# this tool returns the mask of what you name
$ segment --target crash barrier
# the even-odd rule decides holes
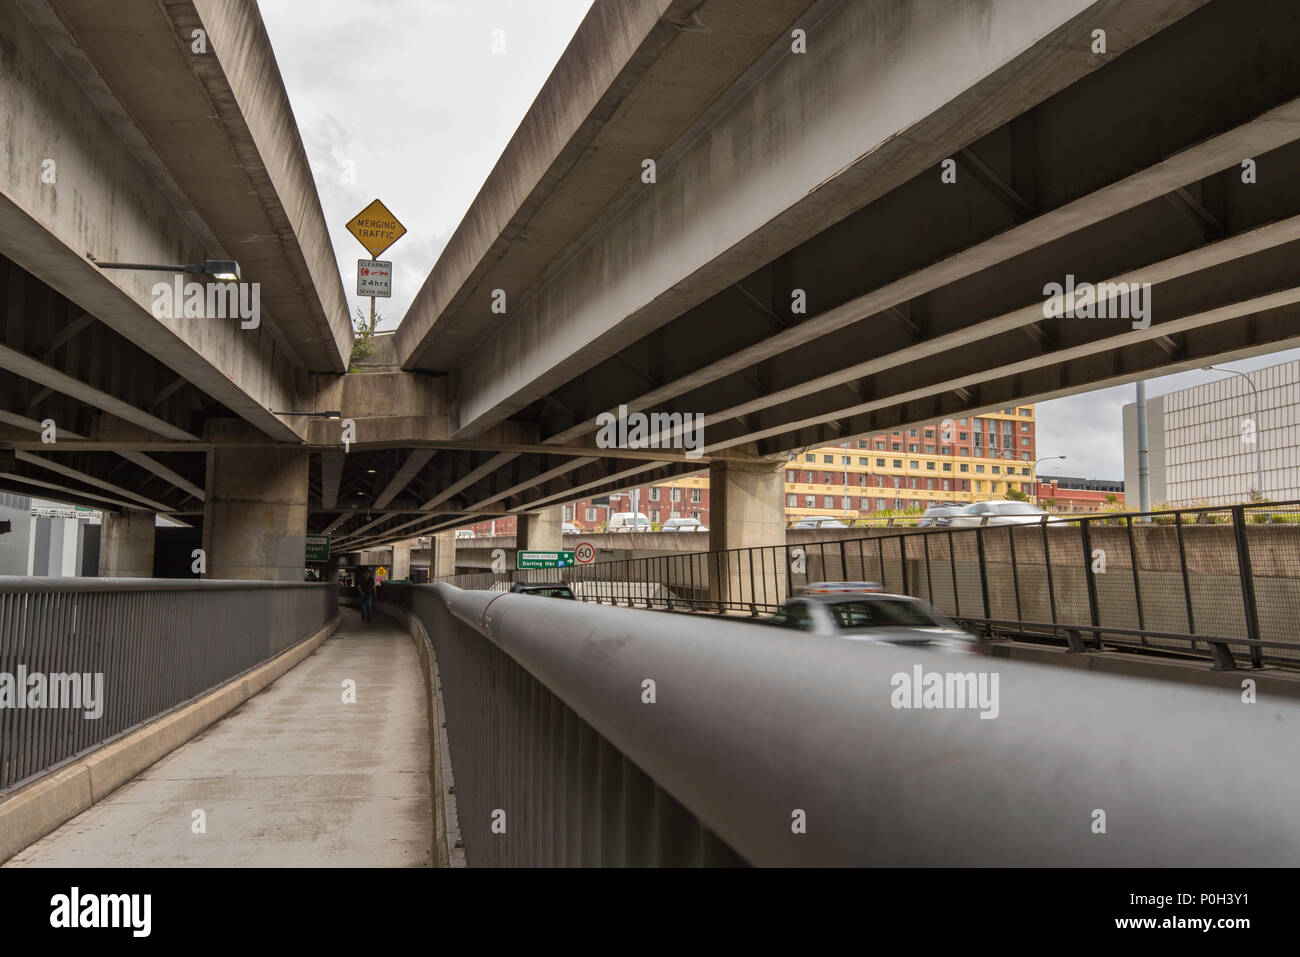
[[[443,584],[386,586],[385,598],[420,618],[437,655],[464,850],[470,866],[757,864],[766,866],[921,865],[1149,866],[1294,865],[1300,858],[1291,797],[1300,779],[1289,725],[1300,719],[1300,704],[1287,700],[1249,706],[1237,692],[1094,674],[987,657],[824,638],[733,620],[661,613],[491,591],[467,591]]]

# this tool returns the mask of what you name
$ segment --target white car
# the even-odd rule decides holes
[[[607,531],[617,533],[634,532],[648,532],[652,530],[652,524],[649,518],[643,513],[620,512],[612,514],[607,524]]]
[[[562,535],[574,535],[581,534],[581,530],[573,523],[569,522],[562,522]]]
[[[710,530],[700,520],[692,518],[671,518],[663,523],[661,527],[661,531],[666,532],[707,532]]]
[[[471,539],[475,538],[475,532],[471,529],[457,529],[454,537],[459,540],[464,539]]]
[[[952,526],[1005,525],[1020,525],[1041,524],[1045,519],[1051,521],[1049,513],[1027,502],[1002,500],[994,500],[967,505],[949,519]]]
[[[828,516],[808,516],[798,520],[790,528],[845,528],[850,527],[841,520]]]

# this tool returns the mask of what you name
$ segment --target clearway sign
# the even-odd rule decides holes
[[[392,263],[387,261],[359,260],[357,264],[357,295],[363,297],[392,297]]]

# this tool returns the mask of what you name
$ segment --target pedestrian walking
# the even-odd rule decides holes
[[[363,621],[370,621],[373,617],[373,604],[376,588],[373,572],[367,571],[362,574],[359,588],[361,597],[361,612]]]

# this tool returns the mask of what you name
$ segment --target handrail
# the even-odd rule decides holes
[[[443,678],[449,693],[456,678],[473,687],[447,721],[462,824],[482,824],[465,838],[470,864],[584,859],[589,843],[614,840],[622,863],[657,863],[654,835],[656,800],[623,771],[605,792],[606,752],[640,770],[748,863],[775,866],[946,865],[955,866],[1292,865],[1300,856],[1291,796],[1300,785],[1300,766],[1270,757],[1290,752],[1300,704],[1276,701],[1286,720],[1262,722],[1235,692],[1130,677],[1116,678],[1019,662],[813,637],[718,618],[686,616],[668,630],[659,614],[519,595],[468,591],[441,585],[405,586],[392,598],[407,605],[430,598],[426,615],[442,615],[438,654],[460,665],[485,641],[504,652],[528,678],[490,680],[475,669]],[[982,720],[977,708],[899,709],[895,689],[917,671],[997,676],[996,718]],[[600,736],[589,748],[555,709],[562,704]],[[574,828],[571,811],[599,793],[598,822]],[[498,811],[515,826],[494,834],[487,824]],[[467,766],[470,754],[496,755],[489,768]],[[1097,832],[1098,811],[1123,840]],[[654,703],[646,702],[646,680],[654,682]]]

